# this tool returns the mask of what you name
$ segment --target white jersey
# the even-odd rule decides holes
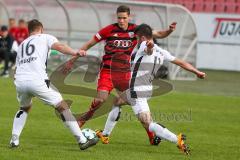
[[[17,54],[16,63],[16,67],[17,67],[15,75],[15,79],[19,81],[30,80],[43,80],[48,79],[48,76],[46,72],[47,62],[48,57],[50,53],[51,46],[55,43],[58,42],[57,38],[51,35],[45,34],[37,34],[29,37],[22,42],[19,47]]]
[[[138,50],[136,52],[131,70],[132,72],[132,77],[130,82],[130,86],[131,98],[137,98],[137,92],[142,91],[146,92],[144,93],[142,98],[150,97],[152,93],[152,81],[154,78],[157,72],[163,63],[163,61],[168,61],[170,62],[175,60],[175,57],[173,56],[167,51],[154,44],[153,53],[149,56],[145,51],[146,47],[147,49],[146,42],[147,41],[143,41],[140,46]]]

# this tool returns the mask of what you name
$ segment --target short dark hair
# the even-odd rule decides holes
[[[130,8],[128,6],[124,5],[120,5],[117,9],[117,13],[123,12],[127,12],[128,15],[130,15]]]
[[[9,21],[16,21],[15,18],[9,18]]]
[[[8,31],[8,27],[6,25],[3,25],[3,27],[2,25],[0,29],[2,32],[7,31]]]
[[[144,36],[149,39],[153,38],[152,28],[148,25],[146,24],[142,24],[138,26],[137,27],[135,30],[135,34],[136,34],[141,37],[142,36]]]
[[[43,26],[41,22],[36,19],[32,19],[34,20],[30,20],[28,23],[28,29],[29,33],[31,33],[35,31],[41,29],[39,28],[43,28]]]
[[[23,19],[21,19],[17,22],[20,23],[25,23],[25,20]]]

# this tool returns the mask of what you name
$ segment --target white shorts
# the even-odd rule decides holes
[[[146,112],[150,112],[149,106],[148,103],[148,99],[150,98],[131,98],[130,91],[128,90],[126,91],[127,95],[127,102],[130,104],[135,115],[138,115],[139,113]]]
[[[32,99],[33,97],[37,97],[43,101],[47,104],[57,107],[57,106],[63,99],[60,93],[57,91],[51,88],[51,85],[48,89],[48,87],[44,80],[42,81],[35,81],[31,80],[25,81],[20,81],[16,80],[14,81],[16,88],[17,94],[17,98],[20,105],[20,107],[24,107],[28,106],[32,104]]]

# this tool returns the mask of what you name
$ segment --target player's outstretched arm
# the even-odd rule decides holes
[[[72,68],[74,63],[79,57],[80,56],[73,56],[66,64],[63,69],[63,73],[65,74],[69,72]],[[99,43],[93,38],[91,39],[83,45],[80,49],[81,50],[86,51],[96,44]]]
[[[169,24],[169,29],[168,29],[164,31],[159,31],[153,30],[153,36],[154,38],[158,38],[162,39],[167,37],[168,36],[176,29],[176,24],[178,23],[174,22],[170,25]]]
[[[92,47],[96,44],[99,43],[93,38],[91,39],[83,45],[80,49],[86,51]],[[73,64],[79,57],[80,56],[74,56],[67,62]]]
[[[86,54],[87,53],[83,50],[81,50],[77,51],[73,49],[67,45],[59,42],[57,42],[53,44],[51,48],[52,49],[56,50],[64,54],[75,56],[85,56]]]
[[[197,75],[198,78],[204,79],[206,75],[205,73],[200,71],[187,62],[184,61],[176,58],[174,61],[171,62],[179,66],[184,69],[189,71]]]

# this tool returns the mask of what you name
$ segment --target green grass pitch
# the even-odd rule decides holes
[[[16,149],[8,149],[11,133],[13,118],[18,108],[18,104],[16,98],[15,88],[11,79],[0,79],[0,160],[56,160],[70,160],[87,159],[91,160],[102,159],[111,160],[115,159],[124,160],[177,160],[185,159],[200,160],[240,160],[240,129],[239,125],[240,121],[240,76],[238,72],[227,72],[207,71],[209,77],[205,80],[200,80],[192,82],[188,81],[172,81],[175,87],[175,90],[165,95],[151,99],[149,103],[156,121],[160,122],[175,133],[183,132],[187,135],[188,141],[191,148],[191,156],[186,156],[177,149],[175,144],[164,141],[158,146],[150,146],[145,131],[133,115],[130,107],[126,106],[123,109],[122,116],[111,136],[109,145],[104,145],[99,142],[96,146],[85,151],[81,151],[70,133],[56,116],[52,108],[35,99],[25,127],[20,140],[20,147]],[[74,104],[72,108],[74,112],[86,110],[92,99],[78,96],[64,95],[64,98],[70,98],[74,100]],[[93,129],[102,129],[105,123],[106,115],[88,122],[85,127]]]

